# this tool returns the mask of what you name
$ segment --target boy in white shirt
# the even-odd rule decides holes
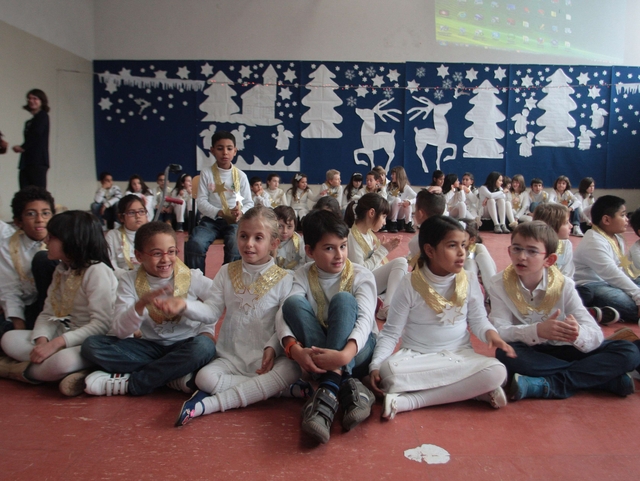
[[[271,207],[271,199],[268,193],[263,189],[262,182],[261,178],[256,176],[251,178],[249,182],[252,194],[252,198],[255,205],[262,205],[266,207]]]
[[[285,194],[283,190],[279,188],[280,176],[276,173],[272,173],[267,176],[267,187],[266,191],[269,196],[271,200],[271,207],[274,208],[281,205],[286,205],[285,198]]]
[[[277,206],[274,210],[278,220],[278,227],[280,242],[275,259],[277,265],[284,269],[292,271],[306,262],[305,246],[303,236],[299,234],[295,231],[296,215],[294,209],[288,206]]]
[[[295,271],[293,288],[276,319],[276,330],[287,355],[309,373],[319,375],[319,388],[303,408],[302,430],[321,443],[329,442],[332,420],[340,405],[343,410],[342,427],[348,431],[369,417],[375,399],[373,393],[356,378],[367,375],[378,331],[374,316],[377,296],[374,275],[366,268],[351,263],[348,259],[347,240],[349,229],[342,219],[331,212],[318,210],[309,213],[303,224],[306,255],[315,261],[307,264]]]
[[[94,197],[94,201],[91,205],[91,212],[105,225],[107,229],[113,229],[115,220],[117,219],[117,204],[122,196],[121,190],[118,186],[113,184],[113,176],[108,172],[101,172],[99,176],[100,185]]]
[[[571,279],[564,276],[555,266],[558,237],[551,227],[540,220],[518,225],[512,234],[509,252],[512,264],[492,278],[490,288],[492,305],[490,318],[501,337],[511,345],[517,354],[515,358],[508,357],[502,349],[496,349],[496,356],[513,375],[509,397],[515,401],[525,398],[566,398],[583,389],[600,389],[624,396],[635,392],[633,379],[626,373],[640,365],[640,353],[633,343],[626,341],[603,341],[602,331],[582,304]]]
[[[439,187],[431,186],[431,188],[421,189],[417,194],[415,204],[415,208],[412,214],[412,217],[417,228],[429,218],[438,215],[443,215],[446,207],[446,198]],[[412,266],[414,265],[413,259],[417,260],[420,253],[419,240],[419,235],[417,232],[409,242],[409,253],[408,257]]]
[[[340,171],[333,169],[331,169],[326,172],[326,181],[321,185],[320,190],[320,196],[330,196],[336,199],[341,209],[343,208],[342,204],[343,196],[343,187],[341,183]]]

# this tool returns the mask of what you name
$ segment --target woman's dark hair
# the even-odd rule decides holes
[[[355,188],[353,187],[353,183],[354,181],[358,181],[363,182],[363,177],[361,173],[356,173],[352,174],[351,178],[348,184],[345,189],[346,193],[346,197],[349,202],[355,193],[353,192]]]
[[[589,194],[588,195],[587,190],[592,184],[596,183],[592,177],[585,177],[580,181],[578,189],[579,193],[581,194],[583,198],[586,198]]]
[[[117,205],[118,215],[124,216],[126,212],[129,208],[134,202],[138,202],[146,209],[144,204],[144,200],[138,196],[134,194],[128,194],[120,199]]]
[[[185,188],[184,183],[186,178],[188,177],[192,177],[191,174],[186,173],[182,173],[176,182],[175,187],[174,189],[177,194],[182,190]]]
[[[445,175],[443,171],[439,170],[435,170],[432,175],[432,181],[430,185],[433,186],[437,185],[436,183],[436,179],[440,179],[441,178]]]
[[[69,265],[72,270],[80,271],[94,264],[102,262],[114,269],[109,259],[109,249],[99,220],[91,214],[77,210],[71,210],[53,216],[47,225],[48,235],[60,239],[65,257],[69,260]]]
[[[308,245],[312,251],[325,234],[333,234],[342,239],[347,239],[349,232],[349,227],[340,217],[329,211],[323,210],[314,210],[305,216],[302,226],[305,245]]]
[[[50,108],[48,104],[48,99],[46,94],[42,90],[38,89],[33,89],[27,92],[26,96],[32,95],[38,97],[41,102],[41,110],[45,112],[49,112]],[[29,106],[27,101],[27,104],[23,106],[23,109],[30,111]]]
[[[494,171],[488,175],[484,184],[484,186],[486,186],[490,192],[497,192],[499,189],[496,185],[497,180],[503,175],[500,172]]]
[[[307,175],[301,172],[295,174],[292,178],[291,182],[292,186],[288,191],[289,193],[290,191],[293,197],[296,193],[298,186],[299,182],[304,178],[305,178],[309,179]],[[308,185],[304,192],[306,192],[310,191],[310,189]]]
[[[342,214],[340,206],[338,201],[334,197],[327,195],[328,196],[321,197],[316,203],[313,208],[315,210],[321,209],[330,211],[334,213],[340,217]]]
[[[366,193],[357,201],[353,201],[348,204],[345,213],[345,221],[350,228],[356,220],[365,218],[367,213],[370,209],[374,209],[376,213],[376,219],[383,215],[389,215],[390,211],[390,206],[387,200],[375,193]]]
[[[128,185],[126,190],[130,192],[134,192],[134,191],[132,187],[132,181],[136,179],[140,181],[141,188],[141,192],[139,192],[143,195],[151,195],[151,191],[150,190],[146,184],[139,175],[135,174],[134,174],[130,177]]]
[[[13,217],[14,220],[22,220],[22,215],[28,203],[36,201],[43,201],[48,203],[51,210],[55,215],[55,203],[53,197],[45,188],[36,186],[27,186],[16,193],[13,198],[11,205]]]
[[[424,251],[424,245],[428,244],[435,248],[447,235],[450,231],[458,231],[465,232],[465,230],[460,222],[448,216],[437,215],[429,218],[421,224],[419,234],[420,256],[417,266],[422,267],[426,262],[428,266],[428,259]]]
[[[442,188],[442,192],[445,194],[449,192],[452,188],[455,183],[458,179],[458,178],[457,174],[453,173],[452,173],[445,175],[445,179]]]

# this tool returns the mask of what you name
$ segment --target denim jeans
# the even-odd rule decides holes
[[[205,261],[207,252],[211,244],[218,238],[224,238],[224,264],[225,264],[241,259],[237,246],[236,234],[237,230],[237,224],[228,224],[224,219],[220,218],[214,220],[208,217],[203,217],[199,225],[195,227],[189,239],[185,244],[185,248],[184,259],[187,266],[194,269],[198,267],[204,274],[205,270]]]
[[[114,229],[114,223],[117,218],[117,204],[116,204],[105,209],[102,215],[100,213],[101,208],[103,204],[95,202],[91,204],[91,210],[94,215],[100,220],[104,220],[106,224],[108,229]]]
[[[215,344],[209,337],[202,335],[190,338],[165,346],[149,340],[132,338],[120,339],[114,336],[96,335],[88,337],[82,344],[81,355],[109,373],[130,373],[129,386],[129,394],[134,395],[145,395],[175,379],[179,378],[196,371],[211,361],[215,354]]]
[[[306,297],[299,295],[289,297],[282,306],[284,319],[296,338],[306,347],[314,346],[324,348],[338,350],[344,349],[355,326],[358,314],[358,305],[354,296],[347,292],[341,292],[332,297],[329,305],[326,329],[320,324],[315,312]],[[371,333],[365,345],[347,365],[343,367],[343,370],[357,377],[368,375],[368,367],[372,357],[376,342],[375,334]]]
[[[640,353],[633,343],[626,341],[604,341],[601,346],[591,352],[585,353],[572,346],[554,346],[546,344],[531,346],[521,342],[508,343],[516,350],[517,358],[508,358],[502,349],[496,349],[496,358],[506,366],[510,376],[515,373],[533,377],[543,377],[550,383],[550,397],[562,399],[571,396],[581,389],[594,389],[617,377],[635,369],[640,363]]]
[[[615,308],[619,313],[623,321],[632,322],[638,322],[638,307],[631,297],[622,290],[603,281],[598,281],[576,287],[584,305],[587,307],[602,307],[609,306]],[[633,281],[635,284],[640,286],[640,278]]]

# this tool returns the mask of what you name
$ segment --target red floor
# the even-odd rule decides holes
[[[328,445],[317,446],[302,436],[299,429],[301,400],[273,399],[247,408],[202,417],[179,429],[172,426],[185,395],[165,388],[145,398],[80,396],[72,399],[61,397],[55,385],[31,386],[0,379],[4,408],[0,416],[0,480],[186,479],[307,480],[323,479],[518,480],[590,480],[627,480],[640,474],[640,459],[636,442],[640,426],[640,404],[637,394],[623,399],[602,393],[583,393],[566,400],[524,400],[495,411],[483,403],[472,401],[402,413],[389,423],[380,420],[381,403],[375,404],[371,418],[351,432],[343,434],[337,418]],[[426,444],[437,445],[451,455],[447,464],[428,464],[407,459],[403,452]],[[482,235],[500,270],[506,266],[509,236],[490,233]],[[209,254],[208,276],[215,274],[221,261],[221,246],[213,246]],[[476,342],[479,352],[492,354]],[[406,249],[407,234],[400,249]],[[626,240],[635,242],[631,232]],[[637,325],[628,326],[640,333]]]

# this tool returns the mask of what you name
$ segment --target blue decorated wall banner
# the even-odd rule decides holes
[[[584,176],[591,176],[601,188],[637,188],[640,165],[634,158],[640,143],[640,67],[614,67],[547,65],[498,65],[494,64],[277,61],[120,61],[94,61],[94,98],[96,171],[110,171],[116,180],[126,180],[134,173],[151,180],[169,163],[180,163],[189,174],[211,164],[211,136],[220,129],[234,133],[238,149],[236,165],[252,176],[278,172],[286,184],[297,171],[306,173],[311,183],[323,183],[327,169],[339,169],[345,184],[353,172],[367,173],[376,164],[387,169],[403,165],[412,184],[427,185],[435,169],[450,173],[472,172],[480,185],[491,171],[524,175],[527,182],[538,176],[549,187],[559,175],[568,175],[575,187]]]

